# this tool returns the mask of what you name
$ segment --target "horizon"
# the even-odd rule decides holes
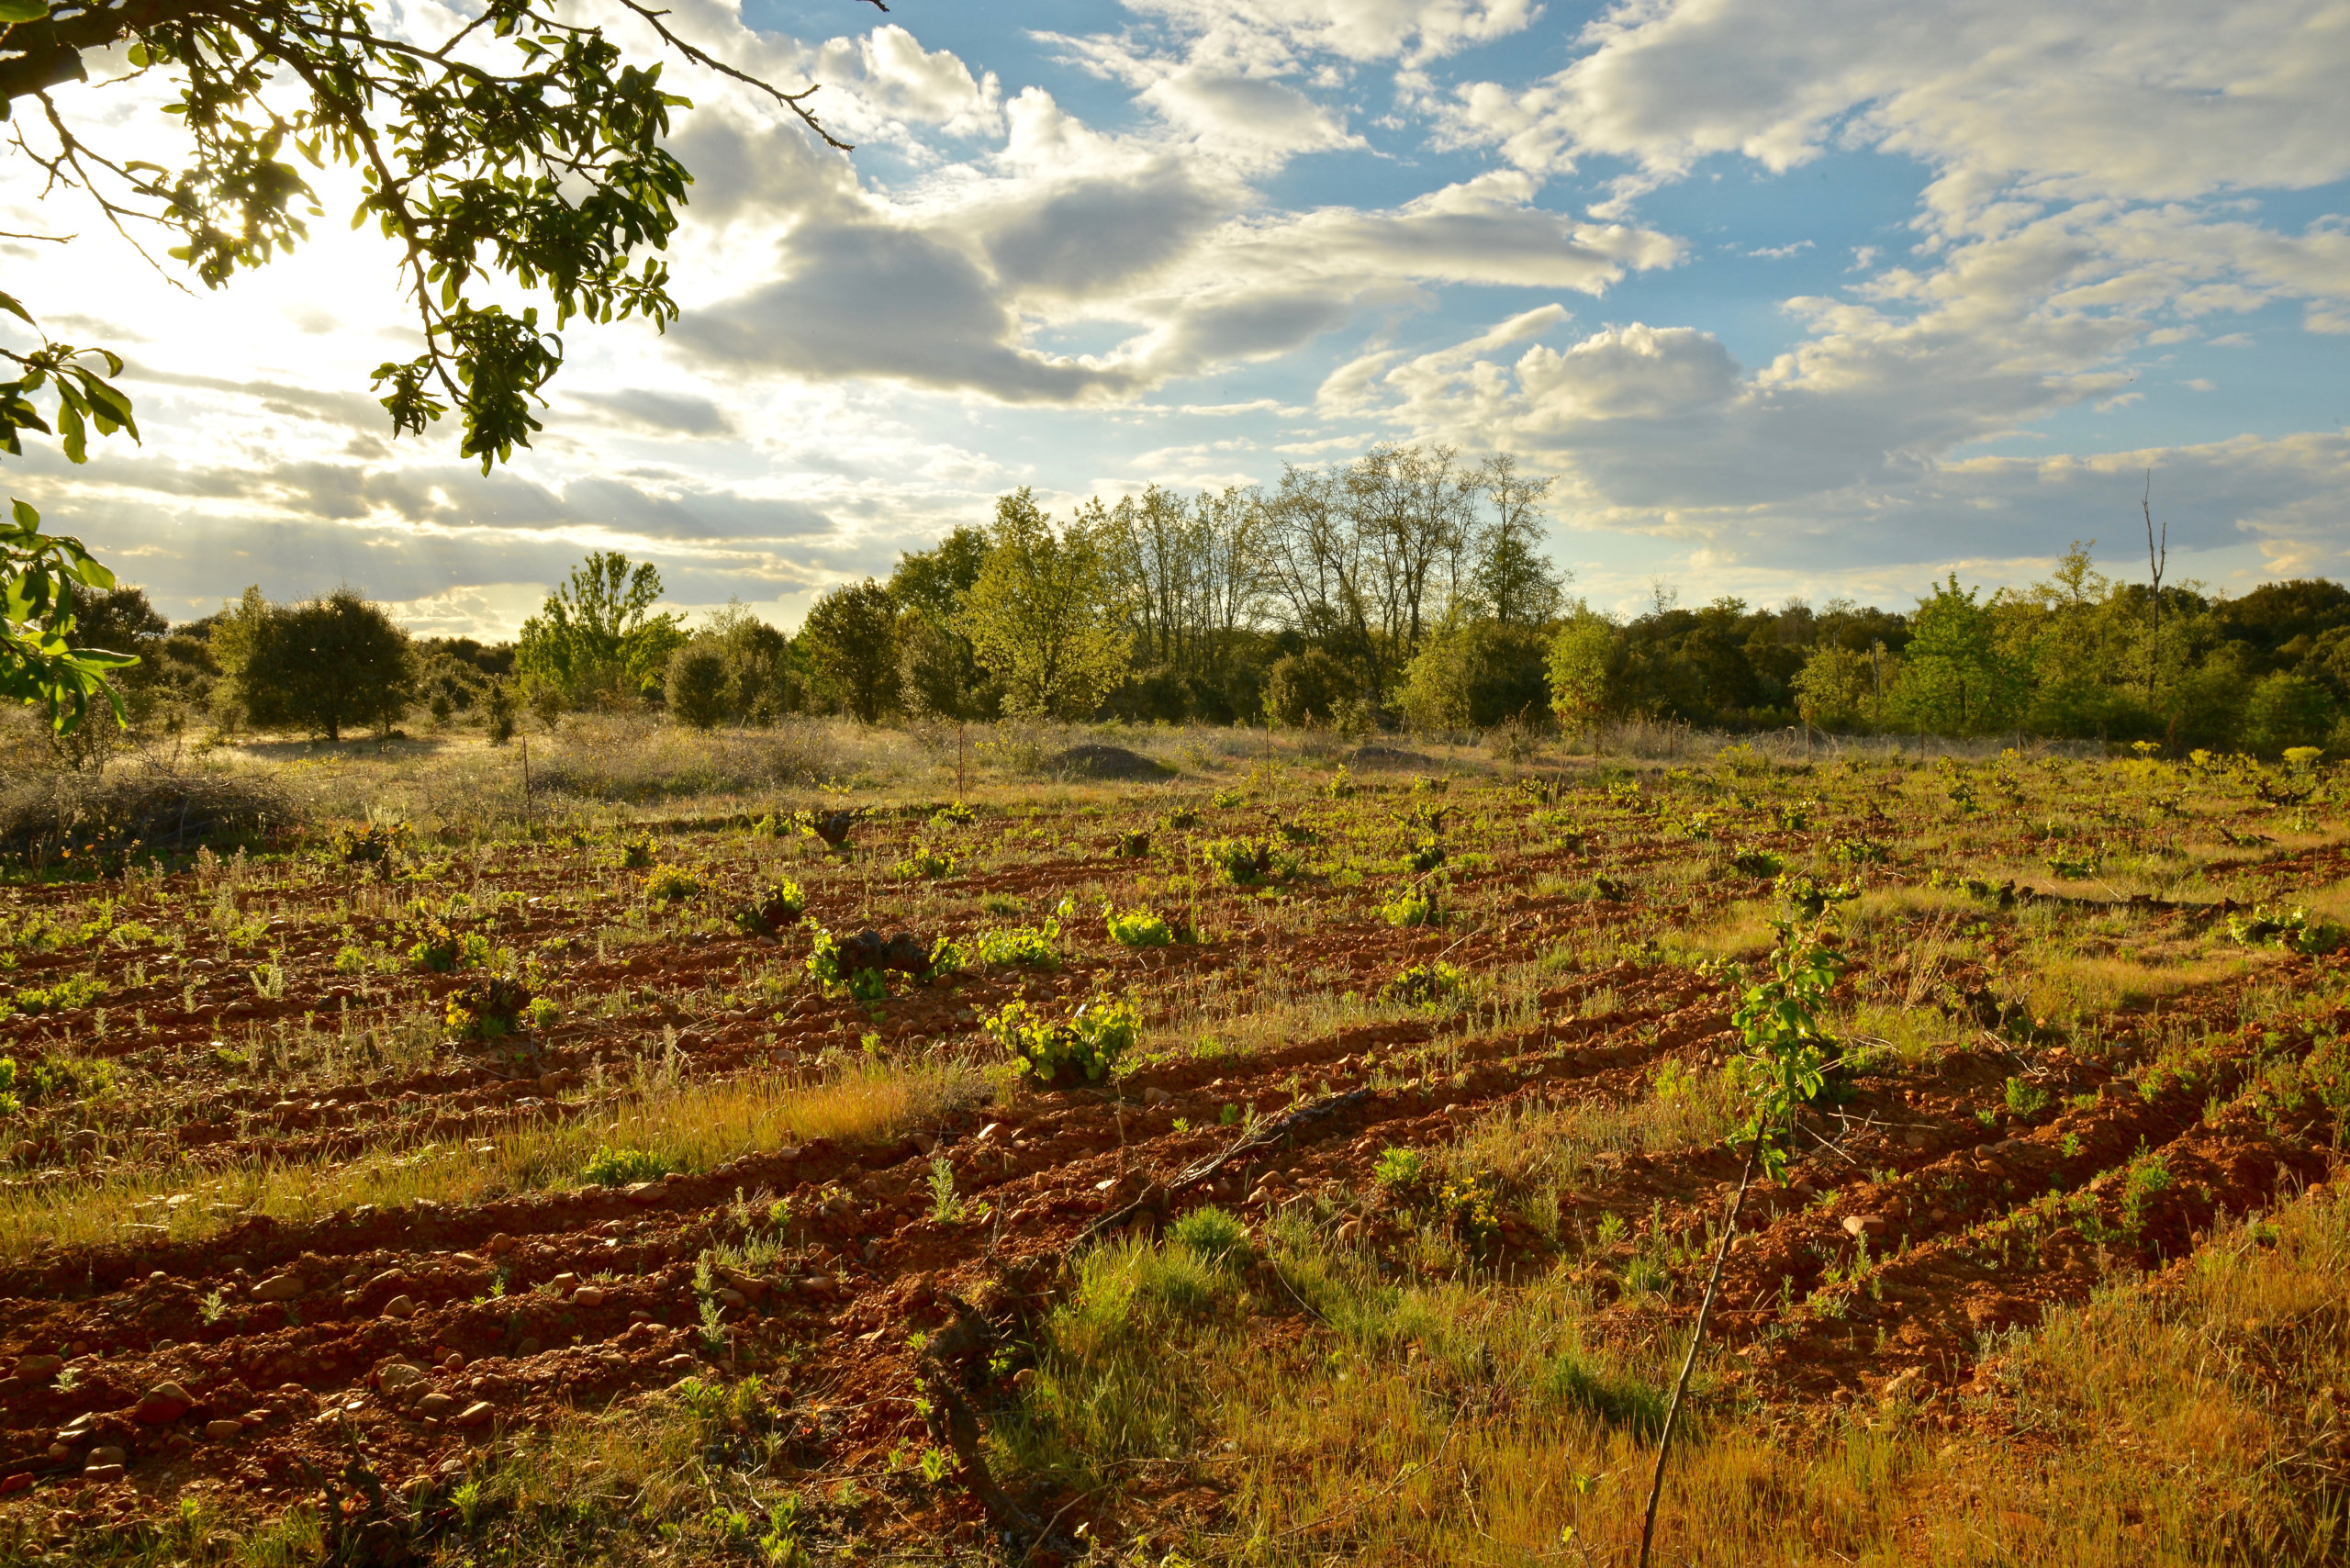
[[[2266,579],[2341,575],[2350,432],[2338,401],[2350,329],[2350,106],[2335,90],[2344,42],[2320,6],[2263,5],[2215,41],[2191,8],[2043,13],[2002,0],[1910,16],[1732,6],[1416,7],[1328,0],[1248,13],[1208,0],[1139,0],[1109,16],[1060,2],[1024,11],[1019,31],[971,12],[902,4],[872,25],[851,5],[756,1],[678,13],[720,54],[790,86],[814,80],[827,121],[859,149],[839,157],[712,76],[664,78],[696,99],[671,140],[699,180],[668,257],[686,313],[664,338],[635,322],[573,326],[540,442],[490,479],[456,459],[450,427],[393,442],[365,371],[413,344],[381,241],[341,231],[349,182],[320,177],[325,215],[308,243],[217,294],[183,295],[87,216],[13,190],[0,230],[80,231],[70,246],[0,240],[16,290],[59,332],[121,349],[147,443],[104,442],[78,470],[43,445],[12,465],[10,487],[140,585],[174,623],[207,615],[252,581],[284,600],[352,583],[421,634],[508,638],[576,559],[609,546],[661,567],[670,605],[698,615],[734,599],[789,628],[821,590],[888,569],[1024,483],[1058,519],[1089,496],[1275,481],[1284,462],[1345,461],[1376,441],[1452,442],[1557,476],[1549,553],[1595,607],[1635,613],[1662,580],[1691,608],[1720,597],[1903,607],[1950,571],[1987,591],[2040,579],[2076,539],[2129,579],[2146,469],[2177,580],[2238,596]],[[109,99],[118,154],[158,105],[152,82]]]

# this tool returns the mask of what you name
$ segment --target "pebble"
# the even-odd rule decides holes
[[[84,1473],[84,1479],[90,1483],[101,1484],[123,1479],[125,1473],[124,1466],[118,1464],[94,1464],[86,1466]]]
[[[487,1401],[475,1401],[450,1417],[450,1424],[461,1428],[471,1428],[486,1424],[493,1414],[493,1407]]]
[[[53,1354],[36,1354],[21,1357],[15,1367],[16,1375],[28,1381],[44,1382],[53,1377],[64,1365],[63,1358]]]
[[[306,1284],[302,1279],[291,1273],[281,1273],[256,1282],[248,1293],[252,1299],[262,1302],[282,1302],[295,1299],[305,1294]]]
[[[437,1391],[422,1397],[417,1404],[417,1412],[421,1417],[438,1418],[447,1416],[458,1408],[459,1402],[455,1395]]]
[[[86,1457],[86,1464],[122,1466],[127,1462],[127,1452],[119,1446],[106,1445],[92,1448]]]
[[[149,1425],[165,1425],[176,1420],[187,1412],[193,1403],[184,1387],[173,1382],[164,1382],[154,1386],[133,1411],[137,1419]]]
[[[233,1418],[218,1418],[207,1422],[204,1429],[207,1438],[215,1440],[223,1440],[242,1435],[246,1425],[241,1420]]]
[[[1143,1094],[1143,1101],[1146,1106],[1154,1108],[1169,1103],[1173,1097],[1167,1090],[1155,1086],[1145,1088]]]
[[[1855,1237],[1874,1237],[1883,1233],[1886,1226],[1886,1221],[1880,1214],[1847,1215],[1842,1222],[1842,1227],[1849,1234]]]
[[[515,1243],[512,1238],[503,1233],[493,1235],[487,1244],[486,1249],[491,1256],[501,1256],[513,1249]]]
[[[378,1370],[377,1380],[380,1387],[386,1393],[392,1393],[427,1382],[427,1375],[422,1369],[406,1361],[392,1361]]]
[[[571,1297],[574,1305],[587,1308],[593,1308],[602,1305],[607,1294],[602,1287],[589,1284],[579,1286]]]
[[[404,1319],[412,1316],[417,1309],[416,1304],[409,1296],[404,1294],[394,1297],[385,1304],[382,1309],[382,1316]]]

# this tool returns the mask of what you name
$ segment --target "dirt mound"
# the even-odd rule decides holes
[[[1065,778],[1103,779],[1158,780],[1175,778],[1177,769],[1125,748],[1103,745],[1089,745],[1067,749],[1052,760],[1049,770]]]
[[[1374,767],[1426,767],[1434,766],[1433,759],[1424,755],[1403,748],[1378,745],[1368,745],[1357,748],[1348,759],[1348,766],[1355,768]]]

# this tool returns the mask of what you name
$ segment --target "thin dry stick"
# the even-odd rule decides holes
[[[1648,1568],[1658,1506],[1672,1439],[1716,1297],[1720,1276],[1762,1143],[1759,1136],[1750,1146],[1740,1182],[1733,1197],[1725,1231],[1715,1254],[1689,1350],[1676,1382],[1661,1438],[1645,1512],[1639,1568]]]

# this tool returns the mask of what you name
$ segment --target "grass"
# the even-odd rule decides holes
[[[1207,1262],[1177,1238],[1163,1245],[1111,1244],[1082,1259],[1076,1285],[1039,1336],[1037,1381],[996,1440],[1005,1463],[1079,1487],[1119,1487],[1138,1461],[1172,1456],[1223,1502],[1181,1541],[1183,1556],[1200,1563],[1625,1562],[1638,1543],[1648,1450],[1676,1344],[1602,1350],[1583,1338],[1592,1302],[1560,1273],[1501,1293],[1482,1280],[1385,1278],[1310,1224],[1290,1219],[1267,1229],[1264,1262],[1248,1271]],[[1957,1439],[1899,1398],[1829,1416],[1804,1434],[1729,1415],[1709,1420],[1673,1467],[1659,1526],[1678,1563],[2061,1562],[2097,1564],[2331,1561],[2343,1545],[2343,1495],[2322,1477],[2350,1362],[2350,1328],[2338,1306],[2350,1282],[2350,1203],[2327,1194],[2235,1228],[2177,1276],[2130,1281],[1993,1347],[1995,1385],[1977,1413],[2013,1419],[2029,1446]]]
[[[1086,996],[1131,996],[1143,1025],[1121,1069],[1119,1144],[1155,1136],[1131,1111],[1159,1069],[1189,1120],[1249,1122],[1329,1087],[1401,1088],[1409,1128],[1297,1146],[1265,1162],[1303,1181],[1274,1218],[1204,1210],[1080,1253],[977,1390],[998,1472],[1094,1521],[1102,1560],[1157,1564],[1627,1562],[1662,1388],[1683,1349],[1725,1140],[1740,1109],[1720,1038],[1740,979],[1787,911],[1761,868],[1854,891],[1819,914],[1856,962],[1833,1007],[1882,1126],[2013,1130],[2100,1103],[2060,1056],[2138,1082],[2205,1060],[2238,1028],[2269,1032],[2278,1106],[2308,1093],[2285,1036],[2329,1029],[2346,979],[2339,961],[2238,946],[2197,913],[2108,901],[2133,891],[2350,915],[2350,885],[2303,887],[2273,857],[2339,836],[2330,806],[2290,833],[2236,775],[2133,763],[1983,756],[1949,767],[1760,745],[1727,760],[1656,733],[1647,760],[1539,758],[1541,801],[1441,747],[1442,778],[1366,773],[1335,797],[1328,756],[1289,738],[1181,731],[1113,735],[1186,770],[1147,789],[1035,781],[1072,732],[1000,728],[968,779],[939,736],[813,723],[777,734],[695,739],[628,720],[532,734],[534,797],[525,810],[514,751],[321,749],[279,774],[313,808],[379,791],[420,813],[391,876],[288,854],[198,857],[193,876],[6,890],[0,915],[0,996],[92,972],[109,989],[15,1021],[26,1182],[0,1191],[0,1257],[159,1235],[197,1238],[254,1211],[294,1222],[333,1211],[643,1180],[810,1138],[884,1138],[1017,1088],[959,1055],[1014,993],[1057,1022]],[[2210,1178],[2188,1151],[2112,1152],[2114,1247],[2088,1301],[1955,1353],[1985,1376],[1921,1407],[1860,1383],[1841,1406],[1757,1379],[1719,1350],[1701,1358],[1694,1440],[1673,1464],[1660,1533],[1673,1562],[2339,1561],[2333,1405],[2350,1384],[2350,1217],[2327,1195],[2220,1231],[2161,1273],[2140,1275],[2121,1235]],[[977,1543],[934,1529],[969,1512],[905,1406],[871,1417],[906,1439],[801,1471],[778,1439],[785,1378],[809,1414],[843,1378],[898,1376],[881,1340],[817,1329],[784,1347],[770,1386],[706,1384],[515,1432],[475,1455],[440,1562],[927,1561]],[[797,925],[677,965],[785,872],[824,926],[951,935],[983,960],[940,993],[895,980],[854,1007],[809,985]],[[538,964],[560,1017],[529,1040],[458,1042],[389,928],[430,917],[481,937],[498,974]],[[152,1153],[224,1083],[264,1148],[272,1100],[366,1081],[357,1155],[222,1163]],[[588,1081],[541,1118],[456,1138],[432,1121],[485,1108],[472,1088],[554,1065]],[[927,1166],[925,1246],[983,1248],[1019,1221],[957,1190],[954,1158]],[[1911,1146],[1886,1137],[1841,1169],[1820,1154],[1814,1247]],[[866,809],[848,853],[753,830],[812,802]],[[316,1560],[316,1518],[297,1507],[240,1548],[252,1562]],[[1248,836],[1271,851],[1262,878],[1225,886],[1200,847]],[[2063,884],[2086,902],[1997,899],[2008,878],[2051,890],[2050,860],[2098,868]],[[699,1243],[711,1268],[772,1260],[777,1237]],[[77,1172],[31,1174],[87,1133],[100,1145]],[[163,1531],[140,1562],[215,1561]],[[823,754],[823,778],[783,772],[789,745]],[[1421,920],[1382,918],[1415,885],[1435,894]],[[1109,858],[1122,834],[1153,832],[1150,857]],[[941,879],[890,875],[912,854],[935,856]],[[1505,1226],[1556,1244],[1497,1247]]]
[[[90,1245],[119,1239],[126,1226],[145,1225],[144,1235],[196,1239],[254,1213],[286,1221],[308,1220],[364,1204],[389,1208],[425,1199],[450,1205],[588,1182],[599,1151],[629,1150],[641,1170],[702,1171],[745,1155],[820,1138],[851,1141],[886,1137],[955,1105],[979,1103],[991,1092],[979,1070],[957,1060],[901,1066],[859,1066],[822,1082],[796,1087],[765,1076],[688,1083],[624,1094],[612,1103],[591,1103],[478,1138],[379,1143],[355,1158],[308,1160],[249,1159],[223,1168],[186,1160],[165,1168],[130,1167],[113,1176],[70,1178],[0,1193],[0,1257],[22,1258],[43,1247]],[[157,1211],[158,1203],[182,1193],[188,1200]]]

